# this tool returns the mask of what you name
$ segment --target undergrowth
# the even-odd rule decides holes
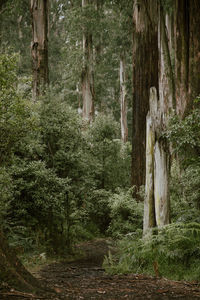
[[[145,237],[138,236],[142,233],[141,232],[136,236],[126,236],[123,240],[119,242],[119,251],[117,255],[113,257],[110,253],[104,260],[104,267],[108,273],[112,274],[129,273],[142,273],[164,277],[177,280],[200,280],[200,223],[189,223],[185,224],[181,223],[175,223],[165,226],[161,229],[153,229],[152,233]]]

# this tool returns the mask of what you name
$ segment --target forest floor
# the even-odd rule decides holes
[[[153,299],[161,300],[170,299],[200,299],[200,284],[187,282],[172,281],[167,279],[135,274],[121,275],[109,275],[105,273],[102,264],[104,257],[107,254],[112,242],[104,239],[98,239],[98,240],[81,243],[76,247],[85,253],[84,258],[71,262],[59,262],[48,265],[33,274],[50,289],[55,291],[55,293],[45,293],[40,296],[35,296],[30,294],[22,293],[12,290],[2,293],[0,291],[0,299],[15,300],[38,299],[51,300],[74,299],[108,299],[112,300],[125,299]]]

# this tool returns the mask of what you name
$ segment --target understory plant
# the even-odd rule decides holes
[[[180,119],[177,115],[171,118],[166,134],[167,139],[171,143],[173,151],[173,158],[171,166],[170,195],[172,207],[172,221],[193,222],[191,221],[200,222],[199,214],[200,212],[200,110],[198,106],[199,101],[199,97],[195,100],[197,107],[190,111],[184,119]]]
[[[132,212],[125,195],[121,195],[125,202],[130,215],[123,217],[123,221],[117,217],[123,209],[121,203],[117,213],[111,204],[112,193],[116,192],[117,188],[126,189],[130,181],[130,169],[131,147],[129,143],[123,144],[120,139],[119,126],[111,114],[99,114],[91,125],[85,123],[62,94],[57,95],[52,87],[36,103],[30,102],[29,85],[29,80],[23,81],[17,74],[17,56],[0,55],[0,94],[1,98],[0,109],[0,218],[1,226],[11,245],[15,248],[22,248],[24,252],[29,251],[36,251],[52,254],[60,254],[70,249],[74,242],[93,237],[100,234],[106,234],[110,223],[110,229],[109,234],[118,230],[112,221],[117,218],[120,225],[125,219],[127,229],[134,221],[135,215],[131,216]]]
[[[114,257],[110,254],[104,261],[104,266],[108,273],[142,273],[159,276],[167,277],[172,279],[199,280],[200,276],[200,228],[200,224],[196,223],[172,223],[174,224],[167,225],[160,229],[156,228],[153,229],[151,234],[144,237],[129,236],[123,239],[119,244],[119,253]]]
[[[110,196],[108,204],[110,211],[110,217],[111,221],[108,228],[107,232],[116,238],[123,238],[127,234],[131,234],[138,229],[142,229],[143,211],[143,202],[138,202],[132,197],[133,192],[132,188],[127,191],[122,189],[118,189],[115,193]]]

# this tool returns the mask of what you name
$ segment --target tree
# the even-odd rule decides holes
[[[1,268],[0,277],[0,281],[2,282],[6,282],[11,286],[20,290],[27,291],[41,290],[41,287],[39,283],[24,267],[16,256],[16,254],[10,248],[6,240],[3,235],[2,231],[0,231],[0,270]]]
[[[184,116],[193,105],[193,101],[200,93],[200,79],[198,75],[196,75],[200,73],[200,58],[199,54],[200,50],[200,43],[198,35],[198,31],[200,30],[200,19],[198,13],[200,6],[200,2],[197,0],[176,0],[175,3],[174,19],[175,35],[175,69],[176,91],[176,108],[177,112],[180,116]]]
[[[127,142],[128,138],[128,134],[127,115],[127,99],[126,80],[126,71],[125,56],[126,55],[122,54],[120,56],[120,96],[121,114],[121,138],[124,143]]]
[[[84,64],[82,74],[82,89],[83,111],[83,118],[90,122],[92,121],[94,114],[94,80],[93,63],[94,65],[93,58],[93,51],[92,34],[91,29],[90,31],[88,27],[86,23],[86,25],[83,32],[83,54],[84,58],[83,63]],[[90,1],[86,0],[82,0],[82,7],[83,11],[88,8]]]
[[[158,46],[157,23],[157,1],[152,0],[148,1],[141,0],[134,2],[133,19],[134,32],[133,33],[133,126],[132,149],[132,185],[136,186],[136,190],[138,191],[139,187],[144,184],[145,178],[145,142],[146,130],[145,128],[146,116],[149,109],[149,91],[152,86],[158,87]]]
[[[30,5],[30,1],[28,0],[21,1],[17,0],[17,1],[8,0],[6,1],[1,1],[2,8],[0,11],[0,44],[1,52],[4,53],[4,52],[12,54],[13,53],[20,53],[20,58],[18,68],[18,74],[25,76],[29,76],[31,72],[30,48],[31,38],[31,30]]]
[[[48,20],[49,0],[31,0],[31,6],[32,28],[32,41],[31,48],[32,58],[33,78],[33,82],[32,91],[34,102],[39,95],[43,94],[49,82],[48,59]]]
[[[144,210],[144,233],[148,232],[149,228],[156,226],[161,227],[170,222],[169,186],[168,188],[170,168],[169,167],[170,149],[168,141],[164,138],[162,133],[168,126],[169,117],[176,113],[182,118],[186,115],[189,109],[193,106],[195,98],[199,95],[200,92],[198,71],[200,71],[200,62],[199,55],[200,43],[196,33],[196,26],[200,26],[197,10],[200,6],[198,1],[182,1],[177,0],[175,3],[170,1],[159,1],[158,35],[159,61],[159,89],[151,88],[150,106],[150,110],[147,117],[146,154],[146,192]],[[173,63],[173,53],[175,50],[175,59]],[[197,25],[194,26],[195,19]]]
[[[0,168],[10,164],[12,161],[12,157],[14,152],[19,145],[19,141],[26,133],[29,128],[29,122],[28,120],[29,114],[27,110],[27,106],[23,100],[19,96],[16,91],[16,87],[15,85],[17,80],[16,73],[16,56],[0,55],[0,95],[1,99],[0,112],[0,133],[1,139],[0,154],[1,152]],[[32,291],[34,289],[39,289],[40,286],[36,279],[25,269],[9,246],[4,236],[1,227],[0,229],[0,280],[6,282],[16,288],[22,290]]]

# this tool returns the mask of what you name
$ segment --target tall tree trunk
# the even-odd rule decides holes
[[[22,19],[22,17],[24,16],[20,15],[17,20],[18,26],[18,34],[20,41],[23,37],[23,34],[21,25]]]
[[[193,105],[195,99],[200,93],[200,41],[199,37],[200,27],[200,20],[199,16],[200,6],[200,1],[196,0],[176,0],[175,3],[175,64],[176,86],[176,109],[178,114],[183,117]]]
[[[34,101],[37,100],[38,96],[44,93],[47,86],[49,82],[48,57],[48,20],[49,0],[31,0],[31,6],[32,28],[32,42],[31,46],[32,58],[33,78],[32,89],[32,93]]]
[[[163,118],[163,113],[160,107],[160,103],[158,102],[157,91],[154,86],[150,90],[150,110],[147,116],[146,148],[146,177],[145,194],[144,211],[143,230],[144,234],[148,233],[149,229],[155,226],[161,227],[164,225],[169,224],[170,220],[170,214],[169,191],[168,185],[169,179],[169,157],[166,145],[164,141],[161,136],[163,129],[165,125],[165,118]]]
[[[155,136],[155,132],[153,126],[153,122],[152,117],[148,111],[146,122],[146,172],[145,193],[144,206],[143,227],[143,231],[145,235],[148,232],[150,228],[155,227],[156,223],[155,216],[155,211],[154,190],[154,158]]]
[[[194,0],[176,0],[175,3],[175,64],[176,86],[176,110],[179,115],[183,116],[187,106],[188,106],[189,102],[188,88],[189,86],[189,4]]]
[[[121,138],[124,143],[127,142],[128,138],[128,134],[127,117],[127,101],[126,80],[126,71],[125,58],[125,54],[121,54],[120,57],[120,97],[121,115]]]
[[[189,0],[190,10],[190,21],[189,26],[190,32],[189,43],[188,48],[189,46],[189,59],[190,57],[189,66],[189,89],[190,103],[186,109],[186,110],[192,106],[196,97],[200,95],[200,39],[199,35],[200,31],[200,1],[196,0],[191,0],[190,2]]]
[[[159,227],[169,223],[170,219],[169,214],[170,210],[168,185],[169,171],[169,163],[168,146],[160,136],[162,131],[167,125],[169,115],[172,107],[176,109],[177,114],[183,117],[192,106],[194,100],[200,93],[200,56],[200,42],[199,38],[200,26],[200,20],[199,16],[200,6],[200,2],[196,0],[176,0],[174,3],[174,13],[168,17],[160,5],[159,28],[158,36],[159,46],[159,91],[160,101],[155,97],[156,92],[151,88],[150,107],[150,113],[147,119],[146,178],[146,184],[145,188],[146,192],[144,210],[144,233],[147,233],[150,228],[155,225]],[[172,58],[171,53],[173,49],[175,43],[175,73],[172,67]],[[174,26],[174,32],[170,29]]]
[[[83,110],[83,118],[89,122],[89,123],[93,120],[94,114],[94,82],[93,61],[93,51],[92,38],[92,34],[86,30],[83,34],[83,46],[84,64],[82,74],[82,88]],[[88,0],[82,0],[82,6],[83,10],[89,3]]]
[[[2,44],[2,28],[3,30],[2,25],[2,15],[6,6],[6,3],[9,1],[7,0],[1,0],[0,3],[0,48]]]
[[[4,237],[2,232],[0,230],[0,281],[8,283],[8,285],[19,290],[19,291],[23,291],[32,292],[41,289],[39,282],[26,270],[18,259],[15,254],[10,248],[7,243]]]
[[[159,76],[159,85],[158,96],[156,88],[151,88],[149,101],[150,109],[148,114],[146,123],[147,127],[146,138],[146,172],[145,195],[144,210],[143,231],[145,235],[149,230],[149,229],[155,226],[161,227],[164,225],[169,223],[170,219],[169,184],[169,150],[168,152],[169,144],[161,138],[162,132],[167,125],[170,113],[176,108],[175,97],[175,88],[174,73],[172,65],[173,39],[173,34],[172,25],[173,15],[166,15],[162,6],[161,1],[159,5],[158,26],[158,38],[159,60],[159,68],[158,72]]]
[[[164,115],[168,115],[172,110],[176,110],[175,87],[175,83],[174,72],[172,64],[172,54],[174,45],[173,44],[173,37],[171,27],[171,23],[173,19],[172,15],[165,14],[162,4],[160,4],[159,14],[158,29],[158,37],[159,59],[159,91],[160,109]]]
[[[144,0],[139,0],[134,2],[133,19],[133,24],[134,28],[133,33],[133,103],[133,117],[132,160],[132,185],[136,185],[137,191],[141,185],[145,184],[145,157],[146,117],[149,107],[149,91],[151,86],[158,88],[158,47],[157,24],[157,12],[158,8],[157,1],[153,0],[146,1]]]

